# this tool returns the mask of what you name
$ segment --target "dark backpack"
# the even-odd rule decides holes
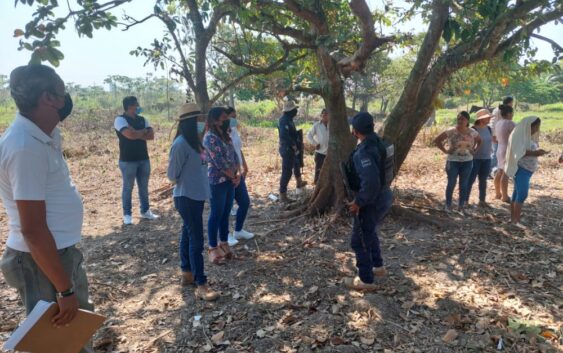
[[[394,145],[386,140],[381,138],[375,134],[368,136],[366,143],[368,146],[368,150],[373,148],[375,149],[374,153],[376,162],[380,171],[380,175],[381,185],[390,186],[395,176],[394,167]],[[351,190],[357,192],[360,188],[361,182],[354,166],[353,157],[356,150],[354,150],[350,155],[347,162],[343,166]]]

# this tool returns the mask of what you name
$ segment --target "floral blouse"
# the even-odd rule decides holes
[[[447,160],[450,161],[464,162],[473,160],[473,155],[471,152],[474,146],[476,137],[479,136],[478,132],[472,129],[468,129],[466,133],[460,133],[455,126],[446,131],[447,136],[449,145],[452,150],[452,153],[448,155]]]
[[[208,163],[208,176],[210,184],[214,185],[222,183],[230,179],[224,174],[224,172],[229,170],[236,172],[239,168],[239,161],[232,143],[228,142],[224,142],[221,138],[209,130],[205,135],[203,141],[203,145],[205,149]]]

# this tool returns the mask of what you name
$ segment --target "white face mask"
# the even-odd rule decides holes
[[[203,122],[197,122],[197,130],[199,134],[203,133],[205,129],[205,123]]]

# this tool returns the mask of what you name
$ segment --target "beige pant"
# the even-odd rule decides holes
[[[29,314],[39,300],[56,302],[56,290],[49,280],[39,268],[33,259],[30,253],[22,252],[7,247],[0,263],[0,266],[7,284],[17,290],[26,308],[27,315]],[[83,265],[83,255],[74,245],[58,251],[63,266],[66,272],[70,275],[80,308],[88,310],[93,310],[93,306],[88,299],[88,284],[86,275]],[[94,352],[90,344],[81,350],[81,353],[87,353]]]

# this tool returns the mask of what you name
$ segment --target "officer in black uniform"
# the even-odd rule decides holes
[[[296,179],[297,188],[300,188],[308,184],[301,179],[301,169],[299,157],[298,133],[295,126],[293,119],[297,114],[298,108],[293,101],[288,101],[284,103],[283,114],[280,118],[278,123],[279,143],[279,152],[282,158],[282,173],[280,179],[280,200],[285,203],[292,201],[287,196],[287,187],[293,173]]]
[[[353,201],[348,204],[350,212],[357,215],[354,222],[351,240],[351,246],[356,255],[356,265],[358,269],[358,276],[354,278],[346,278],[345,283],[349,289],[369,290],[375,290],[375,278],[381,278],[385,277],[385,272],[377,231],[378,226],[391,207],[392,203],[392,193],[390,189],[382,179],[382,169],[384,165],[381,153],[378,147],[379,138],[374,131],[373,117],[368,112],[362,112],[352,118],[352,133],[360,142],[353,153],[353,168],[358,179],[359,189]]]

